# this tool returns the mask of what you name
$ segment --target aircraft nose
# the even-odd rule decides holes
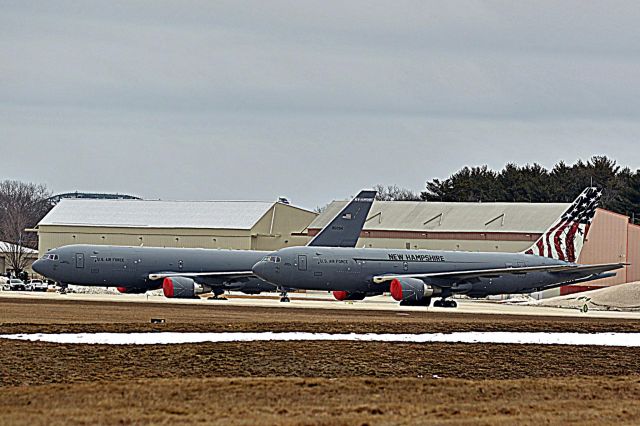
[[[260,261],[253,266],[252,270],[255,275],[264,280],[269,281],[269,275],[270,277],[269,270],[269,266],[268,262],[262,261]]]
[[[39,274],[44,276],[45,274],[45,262],[41,259],[37,259],[32,265],[32,270]]]

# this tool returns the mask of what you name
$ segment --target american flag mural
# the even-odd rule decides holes
[[[534,245],[524,253],[541,256],[571,262],[575,262],[579,256],[593,219],[602,194],[602,191],[594,187],[590,187],[584,190],[568,209],[541,237]]]

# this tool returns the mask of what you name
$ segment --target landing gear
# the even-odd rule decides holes
[[[228,300],[228,299],[224,297],[219,297],[224,294],[224,291],[223,290],[215,289],[217,290],[212,290],[212,296],[208,297],[207,300],[219,300],[223,301]]]
[[[443,298],[444,299],[438,300],[436,300],[433,305],[434,307],[443,308],[457,308],[457,302],[456,302],[452,300],[447,300]]]
[[[288,296],[288,292],[283,288],[281,287],[277,289],[280,293],[281,299],[280,297],[280,302],[283,303],[290,303],[290,300]]]
[[[59,287],[58,292],[61,294],[67,294],[68,290],[68,284],[63,283],[59,283]]]
[[[406,301],[400,302],[400,306],[418,306],[429,307],[431,303],[431,298],[425,298],[419,301],[409,301],[411,302]],[[438,304],[437,300],[435,303]]]

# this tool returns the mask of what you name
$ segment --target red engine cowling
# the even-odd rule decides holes
[[[120,293],[125,294],[141,294],[145,293],[149,290],[148,289],[134,288],[121,287],[117,287],[117,291]]]
[[[337,301],[355,301],[364,300],[367,295],[366,293],[353,293],[345,291],[333,291],[333,295]]]
[[[170,298],[193,298],[205,291],[203,286],[196,283],[193,279],[185,277],[168,277],[163,280],[163,292],[165,297]]]
[[[396,278],[391,282],[390,289],[391,295],[396,301],[403,302],[419,302],[434,295],[434,289],[423,282],[422,280],[414,278]]]

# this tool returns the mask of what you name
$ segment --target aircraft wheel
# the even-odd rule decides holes
[[[457,308],[457,302],[452,300],[446,302],[446,307],[451,308]]]
[[[442,308],[443,306],[443,302],[441,300],[437,300],[433,303],[433,307]]]
[[[287,297],[282,297],[280,300],[281,303],[290,303],[290,299]]]

